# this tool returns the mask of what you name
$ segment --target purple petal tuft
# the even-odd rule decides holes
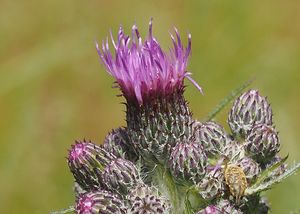
[[[160,45],[152,34],[152,18],[149,23],[149,30],[147,39],[143,42],[140,36],[137,26],[133,24],[132,31],[132,36],[130,37],[124,34],[122,27],[120,27],[117,40],[114,40],[112,33],[110,33],[111,42],[116,53],[113,56],[109,48],[108,39],[102,43],[102,48],[96,42],[96,48],[100,57],[100,58],[109,74],[115,78],[126,99],[135,101],[141,105],[151,98],[159,96],[165,96],[183,88],[183,81],[186,76],[195,86],[198,90],[202,92],[201,87],[189,76],[190,74],[186,70],[191,49],[191,34],[188,35],[188,44],[186,49],[182,44],[178,31],[175,27],[176,40],[172,34],[171,38],[173,42],[173,47],[168,54],[162,50]]]

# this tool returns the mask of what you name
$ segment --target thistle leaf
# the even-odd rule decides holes
[[[226,106],[229,103],[245,89],[254,81],[252,80],[248,80],[242,85],[230,92],[229,96],[228,94],[223,100],[222,99],[219,103],[208,115],[206,119],[206,121],[209,121],[215,118],[217,114],[221,112]]]
[[[74,213],[75,209],[74,206],[70,206],[69,208],[59,211],[50,212],[50,214],[63,214],[70,213]]]
[[[199,209],[199,206],[202,205],[203,205],[203,200],[204,199],[200,198],[199,191],[196,186],[193,185],[186,190],[185,195],[184,203],[185,205],[185,213],[183,214],[194,214],[195,212],[194,213],[195,208]]]
[[[288,156],[287,154],[287,156],[283,158],[283,159],[278,162],[274,164],[270,167],[264,170],[259,176],[256,180],[254,184],[251,186],[258,186],[270,176],[274,170],[275,170],[279,167],[287,160]]]
[[[252,195],[252,194],[261,192],[271,188],[272,185],[282,182],[285,179],[296,172],[296,171],[300,169],[300,162],[296,164],[291,168],[281,175],[270,180],[266,182],[256,185],[251,186],[251,187],[246,189],[245,194],[246,195]]]

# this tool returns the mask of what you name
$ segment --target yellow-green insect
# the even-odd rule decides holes
[[[238,204],[245,191],[248,185],[247,182],[246,176],[244,172],[241,167],[238,166],[233,164],[227,165],[226,163],[224,173],[225,181],[229,188],[231,195],[233,195],[235,197],[236,201]]]

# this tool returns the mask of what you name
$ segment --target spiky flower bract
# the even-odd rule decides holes
[[[261,171],[261,168],[258,163],[253,160],[253,159],[249,157],[245,157],[237,161],[237,165],[243,170],[248,181],[249,184]]]

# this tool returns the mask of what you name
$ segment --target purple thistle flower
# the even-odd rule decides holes
[[[152,36],[152,18],[149,24],[149,31],[147,39],[143,42],[139,32],[137,26],[133,24],[131,37],[124,34],[122,26],[119,30],[117,41],[115,41],[111,32],[111,42],[115,50],[115,56],[110,52],[108,38],[102,42],[102,49],[96,42],[96,48],[100,57],[108,72],[111,75],[115,78],[125,98],[129,101],[137,102],[141,105],[148,101],[152,97],[165,96],[179,90],[179,91],[183,91],[183,81],[186,76],[202,93],[201,87],[190,77],[190,73],[186,70],[191,49],[191,34],[188,35],[188,44],[186,48],[182,45],[179,33],[175,27],[176,39],[171,35],[172,42],[174,47],[167,53],[162,50],[160,45],[156,39]]]

